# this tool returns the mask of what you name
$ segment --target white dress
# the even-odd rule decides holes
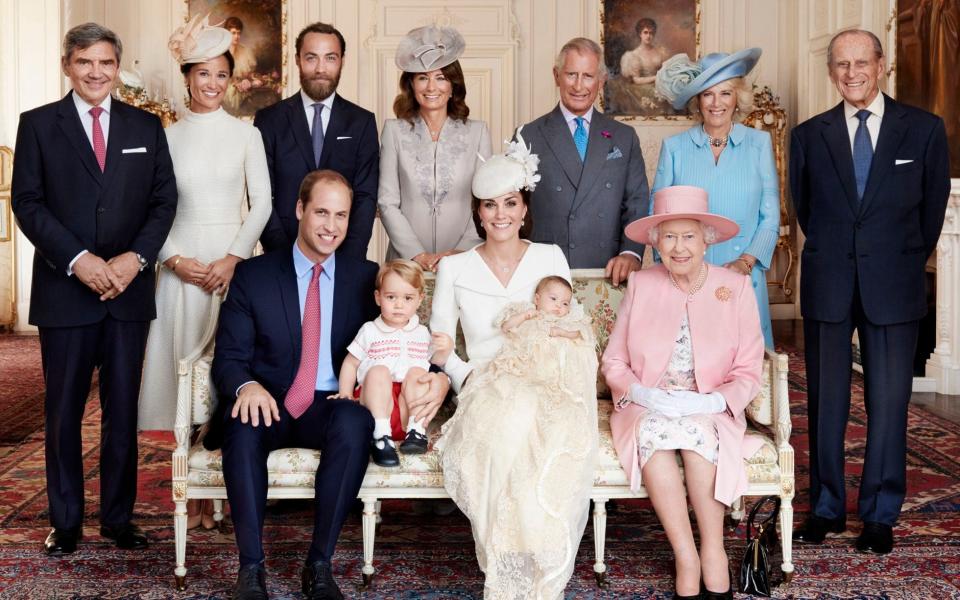
[[[537,282],[546,275],[570,276],[562,251],[553,245],[531,244],[508,285],[504,288],[474,250],[441,260],[432,308],[431,329],[452,335],[459,316],[470,360],[468,364],[453,357],[445,367],[459,390],[466,372],[474,371],[462,389],[456,414],[445,425],[438,443],[446,490],[471,521],[479,566],[485,574],[484,598],[554,600],[561,598],[574,566],[577,551],[587,519],[596,448],[596,357],[591,329],[582,317],[565,329],[582,331],[580,341],[548,337],[550,323],[541,319],[527,321],[510,334],[510,344],[498,327],[503,319],[529,306],[514,303],[531,301]]]
[[[261,134],[254,127],[231,116],[221,108],[214,112],[199,114],[187,111],[183,119],[166,130],[179,196],[176,216],[168,237],[159,254],[160,264],[172,256],[193,257],[206,264],[230,254],[249,259],[272,208],[269,176]],[[220,296],[207,294],[198,286],[185,284],[167,268],[160,268],[157,280],[157,319],[152,322],[148,339],[139,405],[139,428],[143,430],[171,430],[174,426],[177,392],[177,361],[191,351],[200,340],[214,302],[221,302]],[[243,216],[249,197],[249,214]]]

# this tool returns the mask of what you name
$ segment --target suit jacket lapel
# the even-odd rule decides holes
[[[277,273],[283,308],[292,345],[295,351],[296,363],[292,366],[294,374],[299,366],[302,339],[301,320],[297,279],[293,263],[292,248],[288,248],[287,255],[282,261]]]
[[[873,200],[885,179],[891,171],[895,161],[896,152],[907,129],[907,124],[903,118],[906,113],[899,104],[884,94],[884,116],[882,120],[877,142],[861,205],[861,210],[865,210],[868,204]]]
[[[324,133],[324,142],[320,160],[319,162],[320,168],[325,168],[329,160],[338,136],[342,135],[347,129],[348,124],[346,119],[344,102],[339,95],[335,95],[333,101],[327,128]],[[312,140],[310,140],[311,144],[312,149]]]
[[[606,117],[595,109],[590,127],[587,150],[580,180],[572,207],[573,211],[584,201],[603,168],[612,145],[612,140],[606,138],[601,133],[607,127],[605,123]]]
[[[93,148],[84,131],[72,97],[73,92],[69,92],[61,101],[58,108],[58,125],[74,149],[81,162],[97,183],[103,185],[103,174],[99,168]]]
[[[310,171],[317,169],[313,152],[312,141],[300,93],[298,93],[285,100],[290,127],[296,142]]]
[[[822,134],[845,193],[847,200],[854,215],[860,214],[860,202],[857,192],[850,139],[843,108],[842,102],[823,117],[825,124]]]
[[[107,154],[103,182],[103,188],[108,189],[120,167],[120,162],[122,158],[122,150],[126,145],[125,141],[128,137],[129,127],[127,120],[127,107],[120,101],[113,99],[111,105],[110,125],[107,143]]]
[[[583,169],[583,164],[580,160],[569,127],[563,117],[558,104],[550,114],[544,125],[546,131],[544,137],[547,141],[547,146],[555,156],[572,185],[576,188],[579,184]]]

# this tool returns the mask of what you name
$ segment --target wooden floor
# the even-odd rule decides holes
[[[914,392],[911,398],[911,402],[924,407],[937,415],[950,420],[955,423],[960,423],[960,395],[945,395],[927,392]],[[773,320],[772,329],[775,340],[792,346],[802,350],[804,346],[802,320]]]

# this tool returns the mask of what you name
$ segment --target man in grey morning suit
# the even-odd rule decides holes
[[[644,247],[623,236],[624,226],[648,213],[649,189],[637,134],[634,129],[604,115],[593,107],[607,74],[600,46],[587,38],[576,38],[563,45],[553,72],[561,97],[557,107],[522,128],[522,135],[539,157],[541,180],[532,195],[533,241],[556,244],[563,249],[571,268],[605,268],[614,285],[626,280],[629,273],[640,268]]]

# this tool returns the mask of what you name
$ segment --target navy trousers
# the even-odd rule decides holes
[[[893,526],[897,521],[905,495],[906,485],[906,442],[907,410],[912,388],[913,362],[918,332],[918,321],[889,325],[877,325],[869,321],[864,314],[859,294],[855,292],[850,315],[838,324],[804,319],[805,354],[809,390],[808,395],[811,507],[813,514],[826,519],[846,518],[844,435],[849,415],[852,354],[851,340],[854,329],[858,331],[865,384],[865,407],[867,415],[867,440],[858,499],[858,512],[861,520]]]
[[[39,327],[45,386],[45,441],[47,490],[51,526],[58,528],[74,529],[82,526],[84,513],[84,478],[81,441],[81,424],[94,370],[99,368],[99,390],[102,411],[100,473],[101,524],[113,527],[124,525],[132,519],[137,487],[137,411],[143,361],[149,322],[123,322],[108,316],[100,322],[83,326],[59,328]]]
[[[361,485],[369,459],[369,446],[373,430],[373,419],[368,410],[355,401],[326,399],[333,392],[316,391],[312,405],[296,420],[286,410],[279,399],[281,419],[267,428],[261,420],[258,428],[231,417],[232,405],[224,413],[223,470],[240,557],[240,567],[263,562],[262,532],[267,495],[267,459],[270,451],[291,447],[319,449],[322,456],[315,477],[314,522],[313,538],[307,557],[308,564],[318,560],[329,562],[332,558],[339,533]]]

